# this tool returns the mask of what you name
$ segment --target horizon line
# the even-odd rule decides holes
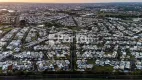
[[[1,3],[40,3],[45,4],[43,3],[48,4],[89,4],[93,3],[91,4],[98,3],[142,3],[142,2],[132,2],[134,1],[126,2],[121,2],[117,1],[119,2],[74,2],[76,3],[72,2],[73,3],[69,2],[61,2],[63,3],[57,2],[0,2]]]

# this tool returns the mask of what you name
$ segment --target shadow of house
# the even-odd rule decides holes
[[[22,28],[22,26],[26,26],[27,22],[26,20],[20,20],[19,24]]]

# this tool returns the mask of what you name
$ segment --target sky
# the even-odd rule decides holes
[[[0,0],[0,2],[35,2],[46,3],[44,2],[49,3],[92,3],[105,2],[142,2],[142,0]]]

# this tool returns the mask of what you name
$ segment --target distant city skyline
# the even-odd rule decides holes
[[[33,2],[46,3],[95,3],[108,2],[142,2],[142,0],[0,0],[0,2]]]

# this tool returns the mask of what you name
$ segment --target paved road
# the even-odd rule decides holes
[[[101,79],[106,80],[125,80],[123,79],[128,80],[141,80],[142,79],[142,75],[140,76],[141,75],[136,76],[128,75],[103,75],[105,76],[101,75],[87,74],[88,75],[84,74],[86,75],[82,74],[83,75],[79,74],[44,74],[40,75],[26,75],[12,76],[0,76],[0,79],[4,80],[8,80],[11,79],[12,80],[23,79],[21,80],[26,79],[40,79],[55,78],[59,79],[62,78],[75,78],[73,79],[78,78],[89,78],[87,79],[92,78],[99,80],[99,79],[103,80]]]

